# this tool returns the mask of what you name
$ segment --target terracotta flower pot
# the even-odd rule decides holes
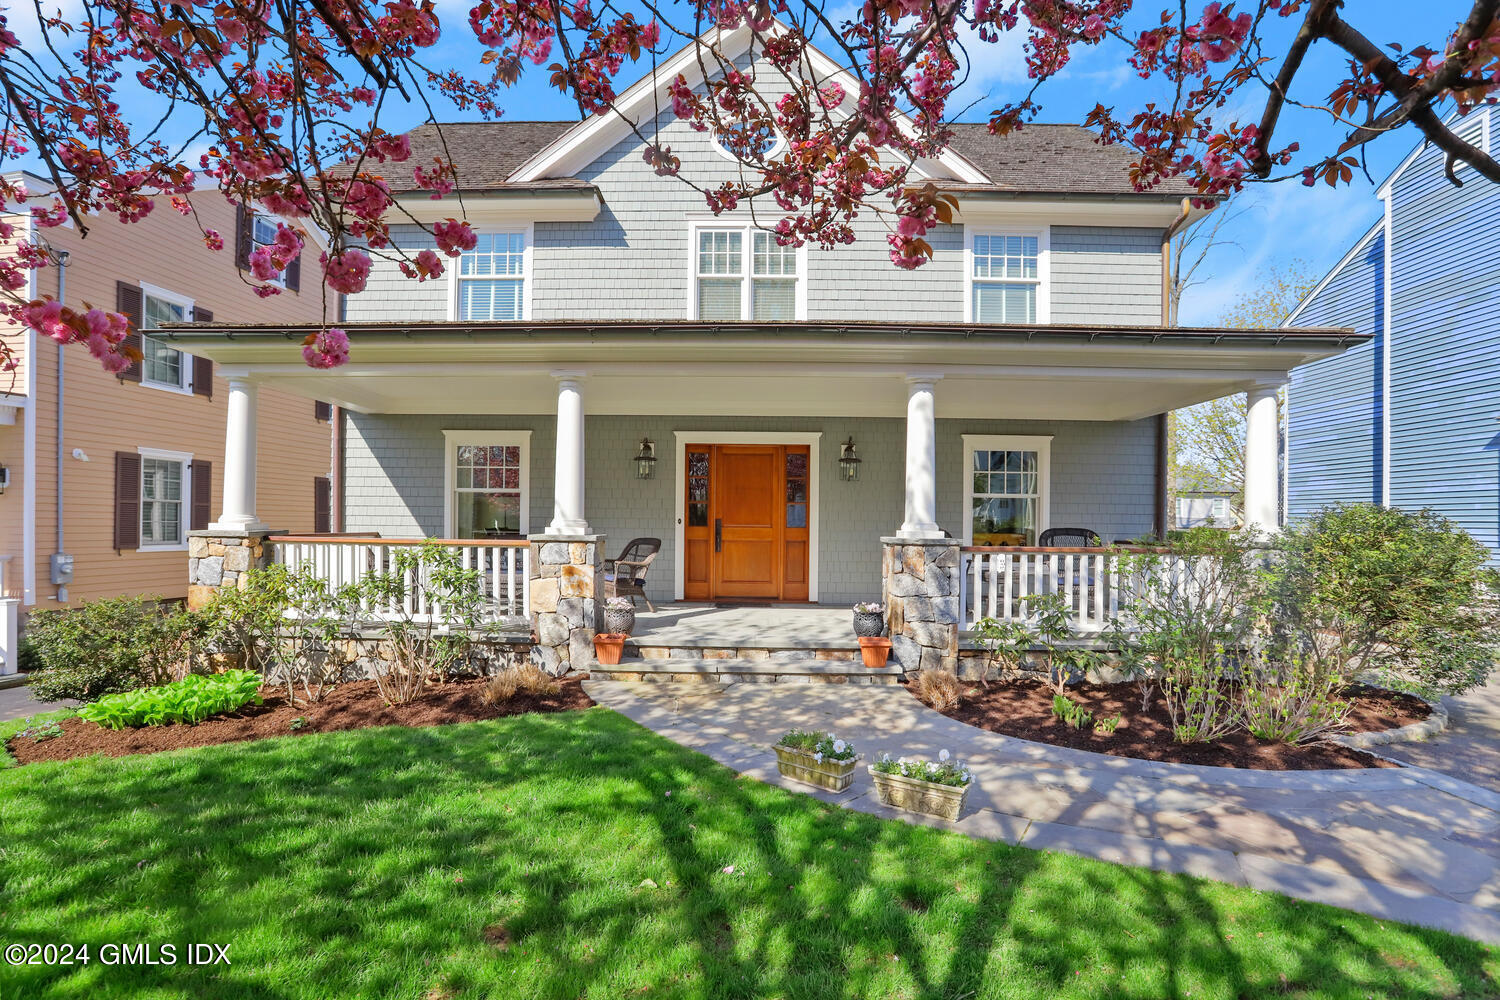
[[[892,648],[892,642],[889,638],[879,637],[860,636],[858,640],[864,665],[869,668],[883,668],[886,664]]]
[[[825,757],[823,761],[818,761],[814,755],[778,745],[773,748],[777,755],[779,773],[784,776],[821,787],[834,792],[840,792],[850,787],[858,757],[840,761]]]
[[[596,656],[599,663],[605,665],[616,665],[620,663],[624,644],[628,637],[624,634],[616,633],[601,633],[594,637]]]

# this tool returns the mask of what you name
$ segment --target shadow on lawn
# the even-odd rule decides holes
[[[1403,954],[1382,956],[1359,923],[1313,906],[1248,892],[1227,905],[1223,888],[1207,883],[970,841],[829,806],[743,779],[600,710],[416,730],[384,729],[245,744],[153,757],[32,766],[0,774],[5,843],[23,845],[4,858],[7,940],[231,943],[231,968],[4,970],[23,995],[164,996],[274,998],[556,996],[830,997],[1183,996],[1383,995],[1450,996],[1484,980],[1485,949],[1432,932],[1385,932]],[[1437,983],[1424,973],[1445,965]]]

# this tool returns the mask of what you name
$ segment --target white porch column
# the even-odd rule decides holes
[[[554,516],[544,533],[558,535],[583,535],[589,532],[584,505],[585,471],[584,409],[582,391],[583,372],[557,371],[552,373],[558,382],[555,461]]]
[[[208,526],[212,531],[253,532],[267,530],[256,514],[257,386],[244,376],[230,376],[228,396],[223,497],[220,516]]]
[[[907,377],[908,391],[906,458],[905,475],[905,519],[898,532],[900,538],[929,538],[939,536],[941,531],[936,522],[936,466],[935,383],[941,375],[912,375]]]
[[[1272,533],[1279,529],[1278,503],[1279,431],[1277,391],[1280,385],[1272,383],[1260,383],[1248,390],[1243,483],[1246,528]]]

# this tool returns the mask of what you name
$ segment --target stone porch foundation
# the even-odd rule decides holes
[[[216,530],[188,531],[189,583],[186,601],[188,608],[196,610],[208,604],[218,590],[225,587],[242,588],[248,585],[247,574],[249,570],[262,568],[270,562],[271,546],[267,544],[268,538],[287,533],[283,531],[267,531],[251,533]]]
[[[538,667],[555,676],[588,669],[594,660],[593,641],[598,613],[598,602],[603,599],[601,570],[605,535],[562,535],[542,534],[529,536],[531,578],[528,582],[532,624],[536,639],[531,656]]]
[[[960,541],[948,537],[920,538],[883,537],[882,597],[886,607],[888,632],[892,642],[892,659],[905,670],[932,669],[956,670],[958,663],[958,643],[960,608]]]

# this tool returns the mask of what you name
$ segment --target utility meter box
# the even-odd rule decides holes
[[[74,567],[74,558],[71,554],[63,553],[55,553],[50,556],[51,580],[52,585],[64,585],[72,582]]]

